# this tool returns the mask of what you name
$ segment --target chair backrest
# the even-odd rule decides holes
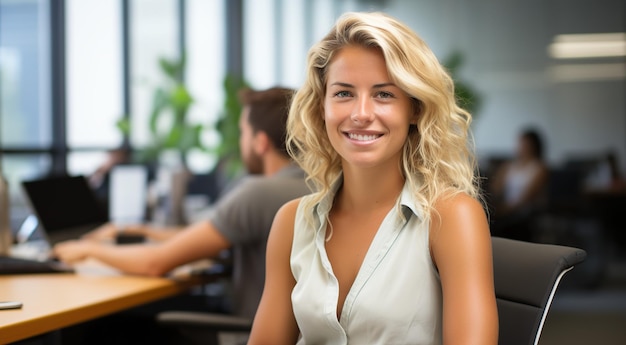
[[[537,344],[550,306],[558,285],[564,274],[586,258],[586,252],[581,249],[557,245],[532,243],[496,237],[492,237],[495,288],[499,317],[499,344],[503,345],[530,344]]]

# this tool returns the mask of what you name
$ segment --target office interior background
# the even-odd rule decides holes
[[[297,88],[303,79],[307,49],[325,34],[338,16],[347,11],[384,11],[404,21],[421,35],[443,62],[458,53],[463,58],[453,77],[470,86],[480,100],[472,126],[480,167],[487,167],[490,161],[514,156],[518,133],[529,126],[539,129],[546,142],[546,157],[551,167],[562,167],[569,162],[594,161],[614,152],[621,172],[626,175],[626,2],[617,0],[215,0],[0,0],[0,148],[2,173],[10,184],[14,223],[18,225],[24,215],[19,210],[24,204],[19,182],[52,174],[90,174],[105,158],[107,151],[125,145],[138,150],[150,142],[148,126],[152,93],[164,78],[157,61],[161,58],[176,59],[186,55],[184,81],[194,101],[188,115],[190,122],[206,125],[201,134],[203,144],[211,149],[220,143],[220,135],[213,127],[224,111],[225,93],[223,84],[227,75],[241,76],[251,87],[260,89],[278,85]],[[189,153],[189,167],[196,174],[207,174],[215,168],[219,156],[198,150]],[[122,117],[130,120],[131,132],[123,133],[115,125]],[[617,304],[620,322],[626,320],[626,301]],[[624,260],[621,249],[608,245],[617,261]]]
[[[109,1],[87,0],[2,0],[0,11],[0,60],[2,71],[2,122],[0,142],[3,154],[3,171],[14,189],[24,179],[52,172],[89,173],[101,161],[106,150],[117,147],[127,139],[132,147],[139,148],[149,142],[148,121],[152,89],[164,79],[157,61],[163,57],[177,59],[184,50],[187,57],[185,81],[195,101],[190,110],[189,121],[207,125],[201,136],[206,146],[216,146],[220,137],[211,127],[222,113],[224,99],[223,80],[228,73],[240,74],[252,87],[259,88],[281,85],[297,88],[303,77],[306,53],[311,44],[322,37],[341,13],[353,10],[382,10],[406,22],[423,37],[442,61],[458,51],[464,59],[455,77],[472,87],[480,97],[480,107],[475,111],[473,127],[479,160],[512,155],[519,131],[528,126],[535,126],[545,135],[547,158],[552,165],[559,165],[571,158],[599,156],[610,150],[616,152],[621,170],[626,168],[626,105],[624,101],[626,72],[623,53],[625,4],[620,0],[553,0],[547,1],[435,0],[253,0],[246,1],[194,0],[141,0]],[[557,46],[564,35],[617,33],[618,55],[583,58],[558,55]],[[197,173],[213,169],[217,156],[200,152],[191,152],[190,166]],[[125,115],[131,117],[132,131],[126,138],[114,124]]]

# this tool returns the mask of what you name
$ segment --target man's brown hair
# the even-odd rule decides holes
[[[286,145],[286,126],[291,98],[296,90],[279,87],[274,87],[269,89],[260,91],[254,90],[249,88],[243,89],[238,94],[240,101],[243,106],[249,106],[250,110],[248,120],[254,132],[261,131],[265,132],[277,150],[287,156]]]

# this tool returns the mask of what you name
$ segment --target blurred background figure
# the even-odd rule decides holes
[[[493,179],[489,184],[489,192],[492,204],[491,225],[492,235],[529,241],[531,240],[531,233],[530,224],[534,217],[545,205],[545,196],[548,179],[548,168],[543,156],[544,144],[541,136],[537,130],[530,128],[525,130],[519,135],[517,150],[513,159],[500,165],[495,172]]]
[[[130,151],[126,148],[123,147],[111,150],[107,154],[106,158],[96,169],[89,177],[89,183],[91,187],[97,190],[102,189],[106,182],[108,174],[114,166],[121,164],[128,163],[130,160]]]
[[[586,176],[585,183],[585,188],[588,192],[595,193],[626,193],[626,181],[621,173],[617,157],[614,151],[609,151],[605,156],[596,163],[594,169]]]
[[[109,175],[112,168],[118,165],[129,163],[131,159],[131,153],[129,149],[125,147],[120,147],[109,151],[108,151],[104,160],[88,177],[89,184],[96,192],[99,197],[106,199],[109,188]]]
[[[620,171],[620,167],[617,156],[614,151],[610,150],[604,155],[597,159],[584,177],[583,186],[583,192],[585,204],[589,209],[589,214],[598,220],[602,229],[602,235],[605,243],[603,246],[605,251],[608,250],[623,257],[626,249],[626,220],[623,215],[626,210],[626,180]]]
[[[615,192],[622,193],[626,193],[626,181],[622,175],[620,171],[619,164],[618,165],[617,155],[613,152],[609,152],[607,155],[606,161],[609,168],[610,174],[609,190]]]
[[[91,174],[87,176],[90,187],[94,190],[98,199],[101,204],[104,211],[108,214],[109,210],[109,202],[110,180],[111,171],[115,166],[131,163],[131,152],[129,148],[125,147],[120,147],[108,151],[104,159]]]

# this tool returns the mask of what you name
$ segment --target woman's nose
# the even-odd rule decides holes
[[[364,123],[371,122],[374,117],[374,109],[372,101],[369,97],[363,97],[358,99],[352,112],[351,116],[351,120],[356,123]]]

